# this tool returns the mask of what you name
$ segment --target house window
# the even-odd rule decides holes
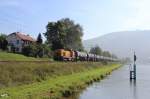
[[[17,39],[16,44],[19,44],[19,40],[18,41]]]

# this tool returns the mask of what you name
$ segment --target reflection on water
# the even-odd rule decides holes
[[[113,72],[112,75],[109,76],[105,79],[100,82],[96,83],[95,83],[84,90],[80,94],[76,95],[75,95],[68,99],[146,99],[150,97],[150,75],[150,65],[139,65],[141,64],[137,65],[137,80],[130,80],[129,77],[129,66],[125,66],[116,71]]]
[[[131,91],[133,94],[133,99],[138,99],[138,95],[137,97],[138,93],[137,95],[136,84],[136,80],[131,79],[130,81],[130,85]]]

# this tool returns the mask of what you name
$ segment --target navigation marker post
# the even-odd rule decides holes
[[[137,58],[135,54],[135,51],[134,54],[134,60],[133,69],[131,64],[130,76],[130,80],[134,79],[135,81],[136,79],[136,62]]]

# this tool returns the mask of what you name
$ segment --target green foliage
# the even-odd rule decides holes
[[[37,51],[36,49],[36,57],[38,57],[42,58],[44,55],[44,45],[42,44],[37,44],[36,47]]]
[[[23,55],[34,57],[38,56],[37,55],[37,47],[35,43],[31,43],[33,44],[29,44],[29,45],[24,47],[22,50]]]
[[[98,46],[93,47],[91,48],[89,53],[90,53],[98,55],[102,55],[102,56],[116,58],[117,60],[117,56],[114,54],[112,54],[108,51],[104,51]]]
[[[48,43],[52,45],[52,50],[63,48],[70,49],[79,50],[83,50],[82,41],[81,37],[83,36],[83,32],[82,28],[79,24],[75,24],[74,21],[73,21],[68,18],[64,18],[66,19],[62,19],[56,22],[49,22],[46,28],[47,30],[45,34],[44,32],[44,34],[47,39]]]
[[[37,41],[35,41],[39,44],[42,44],[43,42],[43,41],[42,37],[40,32],[37,38]]]
[[[126,58],[122,58],[121,61],[123,64],[132,63],[132,62],[131,58],[127,57]]]
[[[41,57],[39,58],[44,57],[50,57],[51,56],[50,52],[51,52],[50,48],[47,44],[43,44],[33,43],[32,44],[28,44],[30,45],[24,47],[22,51],[22,55],[23,54],[27,56],[36,57]]]
[[[7,35],[3,34],[0,34],[0,49],[5,50],[7,50],[7,47],[8,43],[6,39]]]
[[[42,48],[44,49],[43,52],[43,56],[42,57],[48,58],[52,58],[53,56],[53,51],[52,53],[50,45],[46,44],[42,44]]]
[[[98,46],[94,46],[96,47],[92,47],[90,50],[90,53],[98,55],[102,55],[102,49]]]
[[[111,54],[111,57],[117,59],[119,58],[114,54]]]
[[[111,53],[108,51],[103,51],[103,56],[110,57],[111,57]]]

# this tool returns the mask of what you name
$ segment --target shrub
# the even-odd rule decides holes
[[[45,44],[41,44],[33,43],[29,45],[24,47],[22,53],[27,56],[36,57],[41,57],[39,58],[46,56],[44,57],[49,57],[52,55],[50,53],[51,51],[49,46]]]
[[[0,49],[5,50],[7,50],[7,47],[8,43],[6,39],[7,35],[3,34],[0,34]]]
[[[37,49],[36,44],[33,43],[29,45],[24,47],[22,51],[23,54],[27,56],[36,57]]]

